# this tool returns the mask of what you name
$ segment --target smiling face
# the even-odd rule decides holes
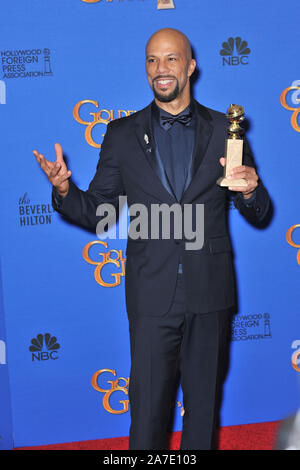
[[[183,34],[176,30],[169,29],[165,29],[159,31],[152,36],[148,42],[146,49],[146,70],[148,81],[154,93],[155,99],[161,103],[170,103],[176,101],[190,101],[190,86],[189,79],[195,69],[196,63],[191,56],[191,50],[189,42]]]

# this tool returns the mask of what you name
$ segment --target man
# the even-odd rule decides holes
[[[154,33],[146,45],[146,70],[149,83],[154,93],[154,100],[149,106],[133,115],[110,123],[104,140],[96,173],[87,192],[80,191],[70,179],[71,172],[65,166],[61,145],[55,144],[57,162],[50,162],[35,150],[34,154],[54,187],[53,196],[54,208],[75,222],[89,228],[95,228],[100,218],[95,214],[98,205],[108,202],[117,206],[119,196],[126,194],[129,208],[135,203],[143,204],[150,210],[153,204],[167,204],[170,208],[175,202],[182,207],[204,205],[204,244],[202,249],[186,250],[185,237],[177,239],[172,231],[169,239],[148,239],[129,239],[127,245],[126,278],[126,303],[129,321],[131,352],[131,367],[129,394],[131,409],[130,449],[164,449],[173,393],[178,370],[180,370],[184,410],[181,449],[212,449],[216,419],[216,402],[220,384],[220,359],[224,351],[229,312],[235,303],[235,293],[231,246],[226,221],[226,189],[218,186],[215,181],[222,175],[223,153],[227,123],[223,114],[205,108],[190,97],[190,78],[196,66],[188,39],[179,31],[167,28]],[[269,206],[269,197],[256,172],[249,148],[245,140],[244,165],[233,170],[231,177],[247,179],[247,187],[236,188],[235,205],[246,218],[253,222],[264,220]]]

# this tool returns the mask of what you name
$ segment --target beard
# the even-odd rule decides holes
[[[163,94],[156,90],[154,84],[154,80],[153,79],[152,89],[154,93],[154,97],[159,101],[164,103],[168,103],[174,100],[179,96],[180,92],[178,80],[176,78],[176,84],[175,89],[168,94]]]

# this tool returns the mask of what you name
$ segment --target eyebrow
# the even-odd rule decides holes
[[[172,56],[180,56],[180,53],[177,53],[173,52],[175,53],[170,53],[166,55],[167,57]],[[151,57],[156,57],[156,55],[154,54],[150,54],[146,56],[146,60],[147,59]]]

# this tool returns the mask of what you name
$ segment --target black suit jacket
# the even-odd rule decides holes
[[[126,275],[125,279],[127,311],[129,315],[162,315],[169,309],[175,289],[180,253],[182,260],[188,310],[194,313],[205,313],[226,309],[233,306],[235,302],[235,289],[232,250],[227,224],[227,189],[218,186],[215,181],[224,173],[218,159],[223,155],[228,123],[224,114],[207,108],[194,101],[196,116],[196,127],[194,152],[185,187],[180,203],[182,207],[186,204],[204,204],[204,244],[201,250],[186,250],[184,234],[181,240],[175,239],[172,231],[169,239],[128,240],[126,254]],[[72,181],[67,195],[59,204],[53,197],[53,207],[76,223],[89,228],[95,228],[100,219],[96,215],[96,207],[103,202],[113,203],[117,207],[119,195],[126,195],[129,208],[133,203],[143,203],[150,210],[152,204],[166,204],[170,206],[177,202],[167,180],[161,162],[156,154],[151,125],[151,103],[148,107],[128,117],[112,121],[108,126],[102,147],[96,173],[87,191],[80,191]],[[259,181],[254,204],[248,205],[238,193],[235,198],[235,205],[245,217],[254,222],[263,220],[268,212],[269,204],[269,196],[263,184]],[[245,141],[243,163],[249,166],[255,166],[247,141]],[[149,234],[151,222],[149,217]]]

